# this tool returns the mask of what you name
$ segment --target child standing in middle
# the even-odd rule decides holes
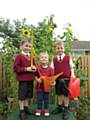
[[[37,97],[37,109],[35,114],[36,116],[40,116],[42,111],[42,106],[44,102],[44,110],[45,108],[44,114],[45,116],[49,116],[50,115],[49,110],[49,92],[44,92],[43,82],[39,79],[41,78],[36,77],[37,85],[36,83]],[[48,64],[49,56],[47,52],[43,52],[41,53],[40,54],[40,64],[41,65],[37,66],[37,70],[40,74],[40,76],[50,76],[54,75],[54,71],[53,70]]]

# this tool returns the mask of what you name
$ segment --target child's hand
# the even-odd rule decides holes
[[[75,78],[77,77],[73,74],[72,76],[71,74],[71,78]]]
[[[33,67],[26,67],[25,70],[29,72],[35,72],[36,70],[36,68],[35,67],[31,68]]]
[[[38,83],[41,83],[41,79],[36,77],[35,78]]]
[[[55,86],[56,82],[55,80],[52,84],[51,82],[51,86]]]
[[[26,66],[25,71],[31,72],[31,67],[27,67]]]
[[[36,68],[33,64],[31,67],[32,70],[36,70]]]
[[[78,100],[78,97],[75,97],[74,100]]]

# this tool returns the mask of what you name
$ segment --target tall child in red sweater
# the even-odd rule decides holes
[[[20,120],[27,120],[27,114],[30,114],[30,109],[29,111],[28,106],[29,98],[32,98],[33,96],[33,80],[35,79],[34,76],[33,71],[34,73],[36,68],[35,67],[34,65],[33,67],[34,69],[32,69],[31,62],[31,56],[29,52],[30,52],[31,46],[31,42],[30,42],[26,39],[22,41],[21,44],[22,52],[16,56],[14,63],[14,72],[16,73],[16,77],[19,83],[18,94],[19,99],[20,115]],[[33,62],[34,64],[34,59]]]
[[[53,111],[54,114],[58,113],[63,112],[63,119],[66,120],[68,119],[68,107],[69,103],[68,92],[69,94],[68,84],[70,80],[70,77],[75,77],[74,72],[74,65],[69,55],[66,55],[64,52],[64,42],[60,41],[59,40],[56,44],[56,50],[57,56],[53,58],[53,61],[51,65],[54,69],[55,74],[57,74],[61,72],[63,72],[62,76],[56,80],[56,87],[55,85],[56,89],[56,94],[58,97],[58,104],[57,108]],[[64,106],[64,111],[63,109]]]
[[[49,116],[50,112],[49,114],[49,92],[45,92],[44,89],[43,82],[39,79],[41,78],[36,77],[37,83],[36,87],[37,93],[37,109],[35,114],[36,116],[40,116],[42,111],[42,106],[44,102],[44,110],[45,108],[44,114],[45,116]],[[38,73],[39,71],[40,76],[51,76],[55,73],[54,72],[53,70],[48,64],[49,57],[47,52],[44,52],[40,53],[40,64],[37,68]]]

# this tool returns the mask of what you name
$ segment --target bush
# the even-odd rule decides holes
[[[77,120],[90,120],[90,98],[88,97],[81,97],[79,101],[78,102],[78,106],[79,106],[77,110]]]

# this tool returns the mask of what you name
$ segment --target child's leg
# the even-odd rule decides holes
[[[27,117],[24,110],[24,100],[20,100],[19,102],[20,112],[20,120],[27,120]]]
[[[57,100],[58,104],[59,105],[63,105],[64,97],[65,96],[62,95],[58,96]]]
[[[44,109],[49,109],[49,93],[44,93]]]
[[[57,104],[58,102],[57,106],[58,104],[57,111],[59,111],[59,113],[63,111],[63,106],[64,96],[63,95],[59,95],[57,98]]]
[[[64,106],[67,107],[68,107],[69,103],[69,98],[65,96],[64,99]]]
[[[24,82],[19,82],[19,87],[18,92],[19,98],[19,102],[20,116],[20,120],[27,120],[27,116],[24,110],[24,106],[26,93],[26,83]]]
[[[30,114],[28,115],[34,114],[34,111],[28,108],[29,104],[29,99],[26,99],[24,102],[24,107],[25,113]]]
[[[45,116],[49,116],[50,115],[49,110],[49,93],[44,93],[44,105],[45,113],[44,114]]]
[[[40,109],[41,111],[42,107],[43,97],[43,92],[37,92],[37,109]]]
[[[37,109],[35,114],[36,116],[40,116],[41,114],[42,107],[43,97],[43,92],[37,92]]]
[[[64,96],[64,105],[63,118],[64,120],[68,120],[69,116],[68,107],[69,103],[69,99],[68,96]]]
[[[20,110],[24,110],[24,100],[20,100],[19,103]]]
[[[32,115],[30,114],[34,114],[34,111],[28,108],[30,99],[33,97],[33,81],[30,81],[26,82],[26,98],[24,102],[24,109],[26,113]]]
[[[57,114],[62,112],[63,110],[63,104],[64,96],[62,95],[58,95],[57,100],[57,106],[55,110],[51,112],[54,114]]]
[[[29,99],[26,99],[24,102],[24,106],[27,107],[28,107],[29,103]]]
[[[65,80],[66,87],[67,89],[64,89],[64,105],[63,118],[64,120],[68,120],[69,116],[68,108],[69,102],[68,93],[69,93],[68,89],[67,91],[68,87],[69,80]]]
[[[57,114],[62,112],[63,110],[63,98],[64,100],[63,91],[63,87],[64,83],[62,79],[58,78],[60,79],[57,79],[55,88],[56,88],[57,102],[57,106],[55,110],[51,112],[54,114]]]

